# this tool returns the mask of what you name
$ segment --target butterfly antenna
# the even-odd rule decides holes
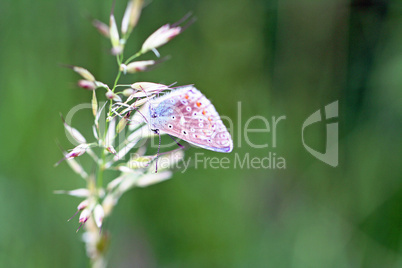
[[[155,165],[155,169],[156,167],[155,173],[157,173],[157,169],[158,159],[160,151],[161,141],[161,136],[159,132],[159,130],[155,130],[155,133],[157,133],[159,137],[159,143],[157,152],[155,162],[156,160]]]
[[[147,123],[149,123],[146,117],[145,118],[145,114],[144,116],[137,107],[131,107],[142,116],[146,122]]]
[[[137,97],[134,103],[131,105],[129,107],[137,112],[142,116],[146,123],[149,123],[147,119],[144,114],[143,115],[137,107],[135,107],[135,103],[141,98]],[[149,103],[149,99],[145,91],[141,88],[141,89],[144,93],[146,96],[148,100]],[[126,118],[128,121],[132,121],[128,118],[130,117]]]
[[[152,109],[152,105],[149,97],[147,93],[142,87],[141,85],[140,88],[142,90],[146,97],[148,101],[148,106],[149,104]],[[146,117],[140,113],[144,118]],[[147,123],[148,123],[148,122],[146,119]]]
[[[142,87],[141,85],[140,88],[143,92],[148,100],[149,105],[151,105],[150,100],[150,99],[147,93]]]

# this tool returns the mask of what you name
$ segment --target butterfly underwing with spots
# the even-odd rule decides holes
[[[148,104],[148,110],[145,115],[152,131],[163,132],[179,138],[199,147],[218,152],[223,152],[228,153],[232,151],[233,147],[231,136],[212,103],[198,90],[193,86],[189,85],[180,87],[160,97],[151,99]]]

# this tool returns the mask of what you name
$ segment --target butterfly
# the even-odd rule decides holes
[[[150,127],[154,132],[159,133],[163,132],[202,148],[218,152],[223,152],[228,153],[232,151],[233,147],[233,142],[230,134],[221,119],[213,104],[197,89],[191,85],[179,87],[162,96],[149,100],[148,105],[148,110],[145,115]]]

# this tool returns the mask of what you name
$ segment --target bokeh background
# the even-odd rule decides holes
[[[173,179],[148,188],[133,190],[123,196],[105,227],[112,235],[109,256],[109,267],[402,267],[401,249],[402,95],[402,3],[397,0],[323,0],[317,1],[301,0],[202,0],[153,0],[144,8],[139,24],[129,43],[129,51],[135,52],[148,35],[163,24],[177,21],[191,10],[198,20],[181,35],[160,49],[161,55],[172,55],[171,59],[154,71],[127,78],[126,82],[147,81],[196,85],[213,102],[220,113],[233,119],[235,148],[232,154],[226,155],[193,148],[185,152],[188,158],[201,151],[208,157],[229,157],[233,162],[236,156],[265,157],[271,152],[286,159],[286,169],[231,168],[227,169],[192,168],[184,173],[177,171]],[[110,43],[95,31],[88,20],[91,16],[107,22],[113,1],[0,0],[0,267],[87,267],[88,263],[80,233],[76,234],[77,222],[65,221],[74,213],[79,198],[53,194],[53,190],[83,188],[83,182],[64,164],[52,167],[62,156],[57,144],[70,149],[58,112],[66,114],[73,105],[90,101],[91,93],[75,87],[78,76],[58,64],[72,64],[86,67],[105,82],[111,83],[116,73],[115,60],[109,54]],[[301,141],[301,127],[304,120],[315,111],[339,99],[339,165],[334,168],[316,159],[305,150]],[[269,148],[255,149],[245,143],[243,129],[247,120],[255,114],[268,118],[286,116],[277,128],[277,147],[272,146],[272,133],[249,133],[250,140],[256,144],[269,143]],[[311,127],[306,133],[306,143],[322,152],[325,144],[325,121]],[[87,136],[91,136],[91,115],[89,111],[72,123]],[[127,1],[117,0],[115,11],[117,21],[121,19]],[[263,128],[265,124],[257,120],[250,124],[249,128]],[[239,118],[238,101],[242,105]]]

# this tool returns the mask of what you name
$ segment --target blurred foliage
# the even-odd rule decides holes
[[[179,37],[160,49],[161,54],[173,57],[155,71],[125,78],[125,82],[146,81],[195,85],[213,102],[220,113],[233,119],[235,150],[228,156],[192,147],[185,156],[194,158],[196,153],[204,153],[206,157],[228,157],[233,162],[236,156],[265,157],[271,152],[286,159],[286,169],[215,169],[191,168],[182,174],[179,169],[172,180],[144,189],[135,189],[122,198],[112,217],[104,226],[111,231],[110,267],[401,267],[402,189],[401,185],[402,83],[402,6],[399,0],[324,0],[320,1],[274,0],[231,0],[211,1],[181,0],[154,1],[145,7],[138,26],[129,44],[134,53],[148,35],[163,24],[177,21],[190,10],[198,20]],[[66,114],[73,105],[89,101],[92,93],[76,88],[77,75],[58,64],[72,64],[85,67],[110,84],[116,73],[115,59],[108,54],[109,42],[93,29],[87,18],[94,17],[106,21],[113,1],[60,1],[1,0],[0,5],[0,138],[2,142],[0,160],[0,267],[84,267],[88,265],[80,235],[75,233],[78,223],[66,221],[74,212],[79,199],[52,194],[54,190],[80,188],[84,184],[66,165],[52,166],[62,157],[57,144],[70,149],[58,112]],[[310,114],[339,99],[340,153],[338,167],[333,168],[317,160],[303,148],[300,131],[303,122]],[[250,133],[249,138],[255,144],[270,144],[266,149],[255,149],[246,144],[243,129],[247,120],[255,114],[269,118],[285,115],[286,119],[278,124],[276,148],[272,146],[272,132]],[[317,148],[325,148],[325,123],[307,132],[306,142]],[[87,136],[91,136],[90,111],[72,123]],[[116,0],[115,14],[119,22],[127,1]],[[264,128],[262,121],[255,120],[249,127]],[[241,117],[237,106],[241,103]]]

